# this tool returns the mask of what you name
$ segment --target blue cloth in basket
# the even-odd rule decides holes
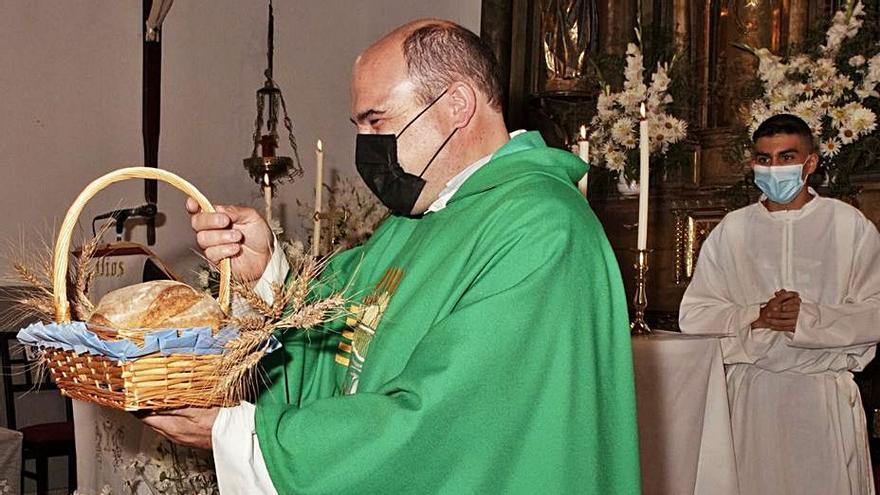
[[[146,335],[142,346],[128,340],[110,341],[103,340],[87,328],[84,322],[72,322],[63,324],[51,323],[34,323],[19,331],[17,337],[21,344],[43,348],[60,348],[73,351],[79,354],[87,353],[104,356],[121,361],[126,361],[157,352],[163,355],[178,354],[223,354],[225,344],[238,335],[238,329],[231,327],[223,327],[215,337],[209,327],[155,330]],[[268,353],[280,348],[280,343],[272,336],[266,343]]]

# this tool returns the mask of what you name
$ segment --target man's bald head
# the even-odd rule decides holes
[[[496,110],[501,111],[503,94],[498,64],[490,48],[474,33],[452,22],[435,19],[424,19],[411,22],[396,29],[375,43],[359,57],[358,65],[395,52],[402,53],[408,77],[412,82],[422,103],[427,104],[455,81],[467,81],[486,97],[488,104]]]
[[[501,110],[502,94],[497,65],[491,50],[473,33],[453,23],[432,19],[412,22],[394,30],[371,46],[356,61],[352,77],[351,119],[360,134],[393,135],[396,140],[397,162],[404,172],[421,178],[425,183],[411,213],[422,214],[451,179],[469,164],[499,149],[509,138]]]

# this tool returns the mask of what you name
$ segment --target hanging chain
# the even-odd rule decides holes
[[[304,172],[302,168],[298,152],[298,148],[294,134],[292,122],[288,115],[285,101],[283,95],[279,92],[279,97],[284,117],[283,121],[288,133],[289,142],[293,151],[294,156],[293,158],[294,162],[293,167],[292,176],[302,176]]]
[[[269,13],[267,43],[267,68],[265,73],[267,80],[273,80],[274,54],[274,12],[272,0],[269,0]]]
[[[266,87],[274,89],[276,91],[269,92],[267,97],[268,99],[268,104],[266,124],[268,132],[275,140],[277,145],[278,138],[277,126],[278,122],[278,110],[279,106],[278,95],[280,95],[280,91],[272,80],[266,80]]]
[[[268,109],[268,115],[266,123],[269,134],[275,139],[276,145],[278,140],[277,126],[278,120],[278,101],[277,94],[280,94],[280,90],[275,83],[273,78],[274,68],[274,9],[272,0],[269,0],[269,11],[267,39],[267,68],[265,72],[266,79],[265,88],[272,90],[278,90],[268,92],[268,98],[269,102]]]
[[[267,39],[267,67],[264,73],[266,79],[263,90],[257,92],[257,115],[255,121],[255,129],[253,135],[253,145],[252,157],[258,156],[258,148],[260,144],[261,132],[264,122],[264,111],[267,111],[265,123],[269,134],[274,137],[277,144],[278,134],[277,128],[278,120],[278,112],[279,102],[283,115],[283,123],[288,132],[288,139],[293,152],[293,167],[289,174],[291,178],[302,176],[304,172],[301,165],[298,148],[294,134],[292,121],[289,117],[285,101],[280,89],[273,79],[274,63],[274,10],[272,0],[270,0]],[[266,103],[265,99],[268,99],[268,109],[266,109]]]
[[[253,144],[252,157],[258,156],[258,147],[260,143],[260,134],[263,124],[263,118],[264,104],[262,96],[258,91],[256,96],[257,102],[257,115],[255,121],[255,127],[253,135]]]

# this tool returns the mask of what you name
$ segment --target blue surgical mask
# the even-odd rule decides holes
[[[801,190],[805,183],[802,175],[804,163],[792,165],[776,166],[753,165],[754,177],[755,183],[764,194],[772,201],[779,204],[788,204],[793,200]]]

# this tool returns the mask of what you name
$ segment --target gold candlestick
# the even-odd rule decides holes
[[[648,262],[648,251],[645,249],[638,249],[637,263],[633,266],[637,269],[636,283],[637,282],[635,295],[633,301],[635,312],[634,318],[631,323],[631,335],[636,336],[647,336],[653,333],[644,318],[647,305],[646,286],[647,282]]]

